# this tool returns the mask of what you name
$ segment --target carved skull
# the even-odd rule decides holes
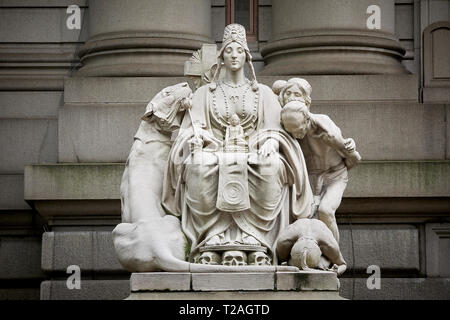
[[[262,252],[251,252],[248,256],[248,264],[251,265],[271,265],[271,260],[269,257],[269,256]]]
[[[203,264],[216,265],[220,264],[221,260],[221,258],[219,254],[215,252],[209,251],[205,251],[207,252],[204,252],[199,256],[195,258],[194,262],[199,264]]]
[[[245,252],[239,251],[226,251],[223,253],[222,260],[222,265],[233,266],[243,266],[247,265],[247,256]]]

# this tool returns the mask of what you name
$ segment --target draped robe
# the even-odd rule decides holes
[[[280,232],[294,220],[311,217],[313,196],[309,182],[304,156],[298,142],[294,139],[281,127],[280,120],[281,107],[276,96],[269,87],[258,83],[259,88],[257,104],[257,118],[254,130],[248,135],[248,159],[247,166],[250,209],[233,212],[225,212],[217,209],[216,205],[219,176],[219,165],[217,160],[222,156],[216,145],[222,145],[225,132],[216,127],[212,120],[213,95],[208,86],[201,87],[194,94],[192,104],[191,115],[186,111],[179,131],[173,143],[164,175],[162,204],[167,213],[181,217],[183,231],[191,243],[191,260],[205,242],[213,236],[225,231],[234,222],[240,230],[252,236],[262,244],[275,259],[276,240]],[[201,164],[193,163],[188,141],[198,132],[208,134],[217,144],[205,142],[201,153]],[[275,139],[279,144],[279,150],[275,156],[265,157],[257,154],[258,150],[268,139]],[[196,125],[193,129],[192,122]]]

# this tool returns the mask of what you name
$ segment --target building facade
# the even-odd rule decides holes
[[[242,23],[248,29],[248,40],[259,81],[270,86],[275,80],[301,76],[312,84],[312,112],[329,114],[347,137],[354,138],[364,161],[350,172],[350,180],[337,216],[341,232],[341,249],[350,267],[341,279],[341,296],[351,299],[450,299],[450,43],[450,0],[180,0],[0,0],[0,299],[124,299],[129,293],[129,273],[123,270],[116,259],[111,239],[111,231],[120,221],[120,180],[139,120],[149,100],[162,88],[185,80],[183,64],[204,43],[220,43],[225,25],[232,22]],[[81,288],[68,289],[67,280],[79,268],[81,274]],[[372,270],[379,268],[381,275],[380,289],[370,287]]]

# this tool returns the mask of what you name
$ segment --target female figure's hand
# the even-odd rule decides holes
[[[193,94],[191,93],[186,97],[181,100],[180,105],[180,111],[190,110],[192,107],[192,100]]]
[[[279,145],[278,141],[274,139],[271,138],[271,139],[266,140],[260,149],[259,148],[258,154],[259,154],[265,157],[269,157],[270,156],[278,153]]]
[[[196,135],[189,140],[188,141],[190,148],[191,152],[200,151],[202,150],[204,142],[201,136],[197,135]]]

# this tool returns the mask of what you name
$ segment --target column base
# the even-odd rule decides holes
[[[395,39],[381,32],[373,36],[360,31],[344,31],[328,30],[320,33],[310,33],[300,36],[293,36],[293,38],[275,39],[268,43],[261,51],[267,65],[258,75],[340,75],[383,74],[406,74],[410,72],[400,63],[405,51]]]

